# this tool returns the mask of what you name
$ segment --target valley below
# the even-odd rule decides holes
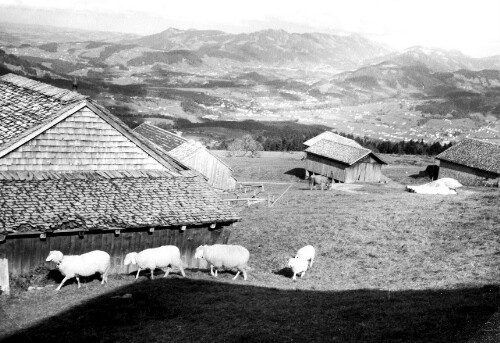
[[[291,122],[308,125],[319,125],[356,136],[388,141],[417,140],[446,143],[465,137],[479,138],[500,142],[500,56],[482,59],[470,58],[460,53],[414,47],[400,53],[356,35],[340,36],[321,34],[294,34],[279,30],[268,30],[247,34],[231,35],[220,31],[182,30],[170,29],[155,35],[145,37],[100,32],[63,30],[0,24],[0,73],[13,72],[69,89],[76,80],[80,93],[93,97],[132,127],[146,121],[165,127],[174,127],[179,120],[197,123],[220,121],[240,121]],[[231,139],[221,132],[217,139]]]

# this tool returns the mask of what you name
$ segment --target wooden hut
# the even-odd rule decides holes
[[[450,177],[456,179],[464,185],[483,185],[492,180],[496,180],[496,184],[498,187],[498,180],[500,176],[500,145],[475,139],[468,138],[459,142],[435,157],[439,164],[439,177]]]
[[[306,153],[306,175],[312,173],[326,176],[337,182],[351,183],[358,182],[379,182],[381,178],[381,173],[382,165],[387,164],[384,161],[370,150],[363,147],[354,141],[331,132],[325,132],[303,143],[307,146]]]
[[[195,248],[202,243],[227,242],[228,231],[223,229],[238,220],[235,213],[200,175],[167,154],[162,148],[152,145],[141,136],[133,133],[118,119],[90,99],[79,94],[14,75],[0,76],[0,287],[5,290],[7,269],[11,275],[24,274],[44,262],[50,250],[59,250],[66,254],[77,254],[96,249],[106,250],[112,256],[112,272],[125,272],[122,264],[124,253],[167,244],[177,245],[181,250],[184,261],[190,267],[201,266],[193,257]]]
[[[199,143],[187,139],[176,134],[162,129],[144,122],[133,131],[139,134],[169,153],[169,155],[180,161],[194,170],[196,170],[207,178],[209,184],[215,188],[225,190],[230,189],[234,189],[236,185],[236,180],[232,175],[232,169],[219,157],[212,153]]]

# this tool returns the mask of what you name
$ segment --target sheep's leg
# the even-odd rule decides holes
[[[292,279],[292,280],[296,280],[296,273],[294,272]]]
[[[110,268],[109,265],[101,276],[102,279],[101,284],[108,283],[108,276]]]
[[[179,265],[178,268],[179,268],[181,273],[183,277],[186,277],[185,272],[183,267]]]
[[[154,270],[156,269],[153,269],[155,268],[151,269],[151,280],[155,279],[154,278]]]
[[[138,268],[136,276],[136,279],[138,279],[140,271],[141,271],[141,268]]]
[[[218,270],[216,267],[215,269],[215,276],[216,278],[218,274]]]
[[[305,271],[303,271],[300,276],[302,279],[303,275],[304,277]]]
[[[63,285],[69,278],[70,277],[64,277],[64,278],[61,283],[56,289],[56,291],[59,291]]]
[[[77,274],[75,277],[77,281],[78,285],[78,288],[82,287],[81,286],[80,282],[79,277]]]
[[[237,278],[240,273],[239,269],[237,272],[237,273],[233,279],[234,280]]]
[[[244,280],[247,280],[247,275],[246,270],[242,270]]]
[[[310,261],[310,267],[312,267],[314,260],[314,258],[311,258]]]
[[[211,265],[211,270],[210,268],[211,272],[211,275],[214,276],[216,276],[214,274],[213,265]]]
[[[165,272],[164,277],[167,277],[168,276],[171,269],[170,267],[166,267],[168,268],[164,269]]]

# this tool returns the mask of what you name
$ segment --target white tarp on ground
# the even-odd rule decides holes
[[[463,186],[456,180],[451,178],[442,178],[426,184],[417,186],[406,186],[406,191],[410,192],[422,194],[441,194],[445,195],[452,194],[457,194],[456,189]]]

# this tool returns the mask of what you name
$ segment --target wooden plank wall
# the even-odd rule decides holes
[[[223,163],[205,149],[199,149],[196,153],[182,160],[182,161],[192,168],[198,171],[208,178],[208,183],[212,186],[219,189],[234,189],[236,185],[236,181],[232,176],[232,171]]]
[[[306,170],[329,177],[335,180],[346,183],[363,182],[379,182],[381,177],[381,169],[382,165],[378,163],[372,158],[367,158],[362,161],[350,166],[345,165],[329,159],[320,157],[312,154],[307,154],[306,163]]]
[[[461,165],[445,161],[439,161],[439,178],[449,177],[458,180],[462,184],[468,186],[483,186],[486,179],[496,179],[500,175],[472,168]]]
[[[88,108],[84,108],[72,115],[12,152],[0,160],[0,171],[42,170],[46,171],[63,170],[102,170],[135,169],[165,169],[162,165],[125,137]]]
[[[306,160],[306,170],[322,175],[326,176],[338,181],[342,182],[346,182],[346,174],[347,166],[337,162],[311,154],[307,153]]]
[[[381,164],[373,163],[357,163],[349,168],[351,172],[349,173],[348,182],[379,182],[381,177]]]
[[[94,250],[102,250],[108,252],[111,257],[111,273],[127,273],[136,270],[135,266],[124,267],[123,262],[124,258],[127,253],[165,245],[176,245],[181,251],[182,258],[188,268],[206,268],[206,262],[194,258],[195,249],[199,246],[204,244],[227,243],[229,236],[229,231],[223,227],[212,230],[207,227],[192,227],[182,231],[178,228],[170,228],[156,229],[151,234],[147,230],[135,231],[128,231],[122,230],[118,236],[112,231],[102,231],[86,232],[82,239],[75,233],[48,234],[45,240],[40,239],[39,235],[30,235],[8,236],[6,240],[0,244],[0,259],[4,258],[8,260],[9,272],[13,275],[27,274],[39,265],[44,264],[46,258],[51,250],[58,250],[67,255],[77,255]]]
[[[9,276],[8,262],[6,258],[0,258],[0,290],[7,295],[11,294],[10,293]]]

